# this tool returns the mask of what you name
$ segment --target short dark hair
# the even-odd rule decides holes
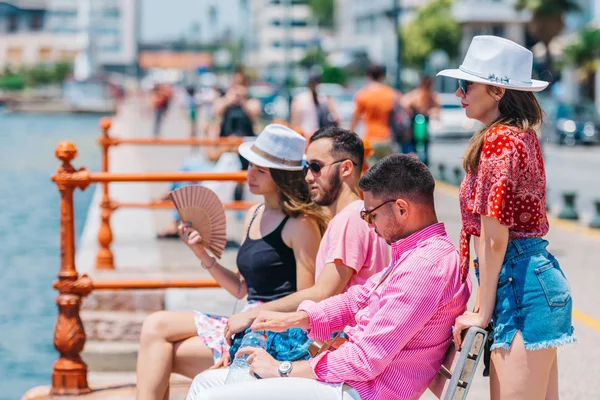
[[[363,176],[359,182],[359,188],[366,192],[371,192],[375,197],[390,199],[396,197],[402,197],[412,202],[423,204],[434,204],[434,197],[435,181],[427,166],[415,157],[402,154],[392,154],[375,163]]]
[[[332,155],[336,158],[342,159],[347,158],[351,159],[356,165],[358,172],[362,170],[364,159],[364,146],[362,141],[358,135],[351,131],[337,127],[333,126],[317,130],[310,138],[309,143],[313,143],[318,140],[323,139],[331,139],[332,143]]]
[[[368,76],[374,80],[376,81],[380,81],[385,76],[386,72],[386,70],[384,66],[375,64],[373,64],[369,66],[368,71]]]

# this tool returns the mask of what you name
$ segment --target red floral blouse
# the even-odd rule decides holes
[[[470,235],[480,236],[481,226],[481,215],[495,218],[503,225],[509,227],[509,240],[532,237],[542,237],[548,232],[549,226],[546,214],[546,177],[541,149],[536,134],[533,130],[523,131],[514,127],[502,125],[493,127],[487,132],[481,155],[477,174],[467,174],[461,183],[459,195],[462,220],[462,227],[460,241],[461,268],[464,280],[468,274],[470,258]]]

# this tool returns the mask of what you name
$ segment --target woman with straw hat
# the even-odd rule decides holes
[[[247,178],[250,192],[264,197],[263,203],[250,209],[245,220],[244,237],[237,256],[237,269],[233,270],[221,265],[219,261],[208,253],[200,243],[202,239],[197,231],[188,226],[180,225],[179,232],[182,240],[195,254],[203,268],[229,293],[239,299],[247,296],[248,304],[245,309],[284,297],[314,284],[315,260],[320,241],[328,220],[328,215],[323,208],[312,202],[303,171],[305,163],[303,158],[306,141],[301,135],[283,125],[271,124],[266,127],[256,140],[241,144],[238,151],[249,163]],[[224,335],[227,318],[196,312],[160,311],[149,316],[143,324],[137,366],[137,394],[139,399],[162,399],[168,397],[170,373],[175,372],[192,378],[210,367],[228,365],[229,354]],[[283,339],[293,351],[303,354],[302,346],[308,346],[307,335],[291,332],[288,336],[272,341],[284,350],[288,347],[278,345]]]
[[[480,283],[475,309],[457,318],[453,331],[455,344],[460,347],[461,331],[471,326],[485,327],[491,323],[493,340],[491,347],[491,369],[490,390],[492,399],[558,399],[557,347],[575,341],[571,321],[572,303],[570,286],[556,259],[546,249],[548,242],[542,238],[548,232],[549,226],[546,214],[546,182],[544,164],[536,130],[542,122],[543,112],[533,93],[545,89],[548,82],[531,79],[533,53],[514,42],[496,36],[475,36],[472,41],[462,64],[458,69],[445,70],[437,74],[458,79],[459,87],[456,92],[468,117],[483,122],[484,128],[474,135],[464,157],[463,165],[466,172],[459,194],[462,222],[460,249],[464,280],[468,273],[470,258],[470,238],[474,237],[475,271]]]

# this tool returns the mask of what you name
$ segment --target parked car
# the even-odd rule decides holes
[[[547,139],[560,145],[573,146],[580,144],[588,145],[600,143],[600,114],[593,104],[589,103],[576,103],[572,104],[557,102],[552,103],[546,103],[545,110],[547,115],[545,123],[542,129],[542,133]]]
[[[481,123],[475,120],[467,118],[464,110],[461,105],[460,99],[452,93],[439,93],[439,99],[441,107],[440,112],[439,119],[431,119],[429,123],[429,134],[431,138],[444,139],[470,138],[474,133],[482,127]]]

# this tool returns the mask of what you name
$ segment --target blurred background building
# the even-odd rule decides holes
[[[8,1],[0,2],[0,69],[4,69],[8,66],[18,68],[24,65],[31,66],[42,62],[73,61],[77,52],[77,48],[73,43],[72,37],[66,34],[58,35],[48,32],[46,28],[47,24],[47,5],[45,0],[21,0],[19,1]]]
[[[311,10],[306,0],[251,0],[251,42],[248,55],[248,64],[257,69],[260,76],[267,77],[272,81],[283,82],[288,75],[292,75],[295,67],[304,56],[312,41],[316,39],[316,31],[314,26],[311,22]]]
[[[503,36],[531,49],[534,53],[536,76],[556,83],[551,94],[569,103],[591,98],[600,106],[600,79],[597,50],[600,44],[600,0],[547,0],[543,2],[525,0],[288,0],[30,0],[0,1],[0,69],[20,69],[63,62],[73,63],[80,51],[85,50],[92,54],[96,64],[105,72],[118,72],[139,77],[165,69],[174,81],[206,73],[227,74],[242,63],[254,77],[280,88],[305,84],[306,75],[313,68],[323,69],[325,80],[347,86],[359,86],[369,62],[386,65],[389,83],[394,84],[398,69],[403,91],[415,86],[421,72],[432,74],[461,60],[473,36],[487,34]],[[455,83],[437,78],[437,89],[443,92],[454,92]],[[89,29],[82,29],[82,14],[89,17]],[[89,40],[82,40],[82,31],[88,31]]]
[[[81,9],[89,2],[89,16],[90,34],[98,64],[110,71],[125,71],[135,65],[137,61],[139,34],[139,5],[138,0],[129,0],[125,1],[117,0],[46,0],[47,16],[46,30],[51,33],[72,35],[81,31],[81,25],[82,13],[87,12]]]

